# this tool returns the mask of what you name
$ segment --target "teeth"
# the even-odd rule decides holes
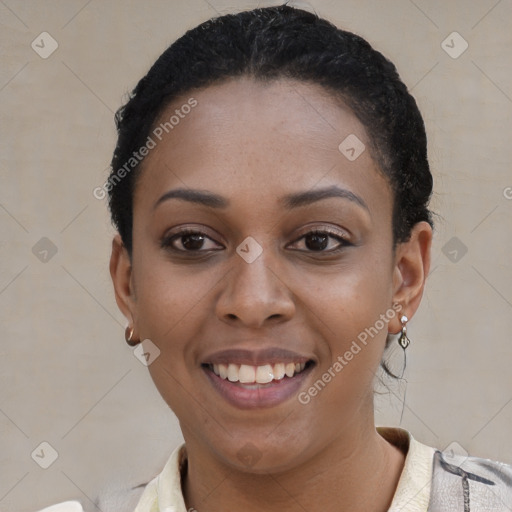
[[[283,363],[278,363],[274,365],[274,377],[276,380],[280,380],[286,375],[285,368],[285,364]]]
[[[242,383],[251,383],[255,382],[256,375],[256,371],[254,367],[252,366],[245,365],[241,365],[240,367],[238,380]]]
[[[218,365],[218,369],[219,373],[218,374],[221,378],[226,379],[227,379],[228,371],[228,365],[224,364],[220,364]],[[214,373],[215,371],[215,364],[214,366]]]
[[[239,365],[229,364],[228,367],[228,372],[227,376],[228,380],[232,382],[236,382],[239,381]]]
[[[273,365],[269,364],[259,366],[231,364],[224,364],[223,363],[210,365],[213,372],[220,377],[231,382],[239,382],[243,384],[266,384],[275,380],[280,381],[286,376],[290,378],[304,370],[306,363],[277,363]]]
[[[262,366],[258,366],[256,372],[256,383],[260,383],[262,384],[271,382],[274,379],[273,368],[271,365],[266,365]]]

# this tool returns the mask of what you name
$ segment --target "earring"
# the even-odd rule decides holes
[[[140,342],[137,340],[133,340],[134,329],[133,327],[127,326],[125,330],[125,340],[129,346],[135,346]]]
[[[401,321],[402,327],[398,341],[399,345],[405,350],[409,346],[410,342],[409,338],[407,336],[407,328],[406,323],[407,325],[408,320],[407,316],[403,315],[400,320]]]

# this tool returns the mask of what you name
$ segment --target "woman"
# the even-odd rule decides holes
[[[179,419],[185,444],[174,452],[160,474],[142,489],[135,512],[256,510],[277,511],[503,511],[512,509],[512,467],[495,462],[441,452],[422,444],[401,428],[375,428],[373,402],[375,375],[390,342],[408,347],[407,325],[419,306],[430,264],[432,219],[428,204],[432,189],[423,120],[394,66],[364,40],[302,10],[281,5],[213,19],[188,32],[166,50],[135,89],[128,103],[117,113],[118,139],[108,183],[112,219],[119,232],[113,241],[110,269],[118,305],[128,321],[126,341],[140,350],[158,390]]]

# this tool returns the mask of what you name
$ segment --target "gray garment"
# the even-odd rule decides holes
[[[436,451],[434,456],[431,494],[428,512],[512,512],[512,466],[491,460]]]

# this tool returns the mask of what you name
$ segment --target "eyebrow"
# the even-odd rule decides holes
[[[184,189],[180,188],[171,190],[162,195],[154,205],[153,210],[157,208],[162,203],[170,199],[179,199],[190,202],[213,208],[226,208],[229,203],[226,199],[219,195],[210,192],[191,189]]]
[[[332,186],[324,188],[311,190],[303,192],[286,195],[282,200],[285,207],[289,209],[305,206],[324,199],[333,198],[338,198],[347,199],[355,203],[369,211],[368,206],[361,197],[348,190],[335,186]],[[189,189],[177,188],[169,191],[162,195],[154,205],[153,210],[157,208],[162,203],[171,199],[178,199],[198,204],[212,208],[225,208],[229,205],[229,201],[220,195],[205,191],[193,189]]]
[[[285,206],[290,209],[311,204],[320,200],[336,197],[346,199],[355,203],[369,211],[368,207],[364,200],[361,197],[346,189],[341,188],[337,186],[332,186],[324,188],[309,190],[309,191],[288,195],[284,197],[283,202]]]

